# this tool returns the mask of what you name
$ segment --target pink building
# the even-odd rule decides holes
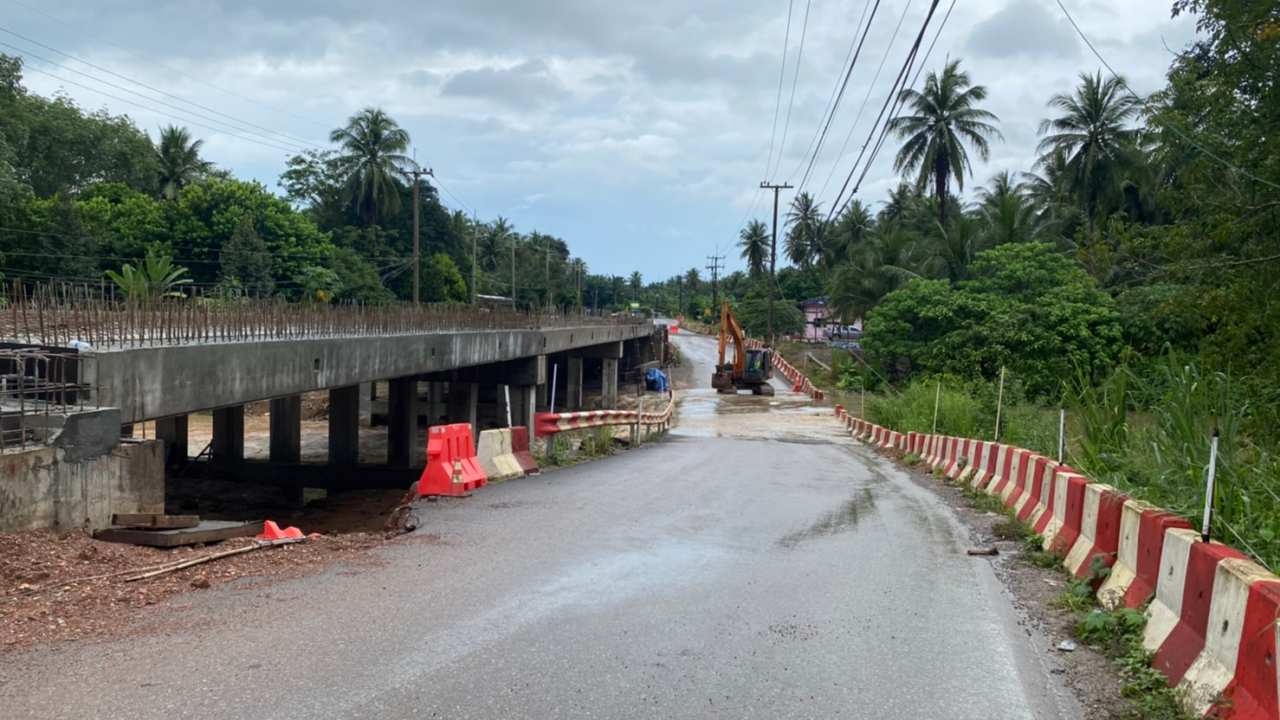
[[[826,297],[820,297],[802,301],[801,306],[805,321],[805,327],[801,339],[806,342],[824,343],[834,340],[856,340],[861,336],[862,322],[860,318],[850,325],[842,325],[838,318],[831,316]]]

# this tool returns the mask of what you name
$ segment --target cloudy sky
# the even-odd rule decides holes
[[[382,106],[411,132],[419,161],[434,168],[446,189],[445,204],[564,237],[594,272],[625,274],[637,268],[650,280],[703,264],[718,249],[729,256],[730,269],[743,266],[732,243],[747,213],[767,220],[769,202],[756,188],[762,179],[800,183],[812,141],[866,5],[862,0],[793,0],[789,49],[779,117],[774,121],[788,0],[650,0],[643,2],[489,0],[408,2],[385,0],[280,0],[271,3],[189,0],[183,2],[0,0],[0,52],[27,56],[27,85],[42,94],[61,90],[86,105],[128,114],[152,134],[162,124],[181,121],[206,141],[206,155],[218,164],[274,188],[286,157],[302,145],[323,146],[328,131],[362,106]],[[968,189],[1003,169],[1029,168],[1047,98],[1100,65],[1070,28],[1054,0],[959,0],[927,63],[930,70],[958,56],[975,81],[990,88],[987,108],[999,115],[1005,140],[995,145],[989,162],[977,165]],[[828,207],[850,167],[923,20],[929,0],[883,0],[807,188]],[[1064,0],[1100,52],[1141,94],[1159,87],[1171,56],[1194,37],[1193,18],[1170,19],[1170,0]],[[858,197],[876,203],[895,182],[890,145],[869,173]],[[802,28],[804,40],[793,104],[790,100]],[[114,72],[114,76],[69,59],[55,49]],[[184,99],[162,96],[130,82],[136,80]]]

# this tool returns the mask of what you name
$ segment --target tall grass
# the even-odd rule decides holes
[[[1094,384],[1082,376],[1066,383],[1064,400],[1068,416],[1067,461],[1097,481],[1110,484],[1133,496],[1177,512],[1199,525],[1213,428],[1219,431],[1218,487],[1212,535],[1249,553],[1274,570],[1280,569],[1280,448],[1273,439],[1250,437],[1244,430],[1251,408],[1229,376],[1204,371],[1195,361],[1171,355],[1138,373],[1122,367],[1105,380]],[[994,384],[947,377],[917,380],[899,390],[867,398],[867,419],[902,432],[931,432],[939,382],[937,433],[985,439],[994,437],[997,389]],[[1007,382],[999,440],[1055,457],[1057,452],[1058,410],[1024,400],[1016,377]]]

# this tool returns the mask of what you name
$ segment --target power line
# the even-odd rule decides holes
[[[0,26],[0,31],[34,45],[50,51],[117,78],[136,85],[156,93],[214,114],[248,127],[257,129],[281,138],[277,141],[304,147],[318,147],[318,144],[283,133],[238,118],[213,108],[200,104],[164,90],[160,89],[97,64],[88,61],[32,38]]]
[[[823,125],[823,120],[827,115],[842,84],[841,81],[842,75],[838,72],[830,94],[819,117],[819,121],[809,142],[797,165],[788,177],[795,176],[806,163],[805,159],[813,148],[820,135]],[[844,58],[838,67],[842,68],[848,64],[857,46],[862,24],[866,18],[866,14],[871,4],[870,0],[865,0],[862,12],[851,36],[849,45]]]
[[[185,72],[169,64],[145,57],[126,47],[98,38],[101,42],[145,62],[154,64],[176,75],[204,85],[227,95],[274,112],[286,115],[310,124],[327,132],[329,130],[324,125],[312,119],[276,105],[251,98],[213,83],[207,80]],[[9,0],[14,4],[52,20],[66,27],[77,29],[76,25],[62,18],[20,0]]]
[[[801,181],[801,185],[805,184],[817,158],[838,108],[867,37],[881,0],[875,0],[875,2],[852,59],[849,64],[839,90],[823,127],[817,144],[814,149],[804,175]]]
[[[807,26],[811,4],[811,0],[806,0],[806,6],[802,26],[802,30],[793,76],[793,82],[784,123],[784,127],[778,149],[777,163],[773,170],[767,173],[771,175],[780,168],[786,149],[786,140],[788,133],[790,120],[793,108],[807,31]]]
[[[773,164],[773,153],[777,127],[777,121],[780,109],[782,89],[784,84],[786,64],[792,13],[793,0],[789,0],[786,27],[778,85],[775,103],[775,109],[768,153],[766,160],[765,173],[767,176]]]
[[[1058,5],[1076,32],[1092,53],[1130,95],[1145,107],[1149,106],[1150,102],[1132,90],[1123,77],[1116,72],[1085,34],[1061,0],[1056,0]],[[1260,177],[1243,168],[1236,165],[1214,153],[1171,124],[1164,126],[1180,138],[1216,162],[1233,171],[1255,181],[1280,191],[1280,185]]]
[[[117,101],[130,105],[201,128],[217,133],[229,134],[249,142],[266,147],[288,153],[297,153],[295,148],[286,147],[244,136],[234,132],[229,132],[223,128],[215,127],[181,116],[152,107],[144,103],[126,98],[65,78],[53,73],[33,67],[24,69],[50,77],[60,82],[75,86]]]
[[[845,181],[826,218],[827,222],[844,210],[844,195],[879,127],[880,134],[861,174],[849,195],[849,199],[856,193],[869,171],[888,133],[889,121],[884,116],[891,106],[896,106],[902,99],[900,91],[906,78],[909,74],[928,27],[940,1],[932,0],[929,9],[913,44],[872,127],[871,131]]]
[[[856,115],[847,132],[840,149],[818,194],[820,196],[824,194],[835,172],[845,156],[847,147],[863,116],[873,92],[906,18],[912,1],[908,0],[906,3],[875,73],[867,88],[867,91]],[[802,181],[802,187],[806,184]]]

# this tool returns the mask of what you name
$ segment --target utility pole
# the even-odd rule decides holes
[[[683,277],[678,275],[676,278],[678,295],[677,308],[677,315],[681,314],[683,310]]]
[[[473,209],[472,220],[472,246],[471,301],[473,305],[476,303],[478,291],[477,281],[478,251],[478,218]]]
[[[515,237],[511,237],[511,242],[511,286],[511,297],[513,304],[513,309],[516,305],[516,246],[517,242]]]
[[[778,217],[779,195],[780,190],[794,188],[789,184],[771,184],[766,181],[761,181],[760,188],[765,189],[772,189],[774,194],[772,232],[771,242],[769,292],[768,297],[768,319],[767,334],[770,347],[775,344],[774,327],[774,311],[776,280],[777,221]]]
[[[550,259],[551,237],[549,234],[546,238],[545,271],[545,281],[547,297],[547,308],[549,312],[552,307],[552,294],[550,282]]]
[[[713,294],[713,312],[719,314],[718,288],[718,273],[721,268],[720,261],[724,260],[725,256],[721,255],[714,255],[707,258],[710,264],[705,267],[711,273],[711,277]]]
[[[429,168],[424,171],[416,163],[410,173],[413,179],[413,302],[417,305],[420,301],[420,235],[419,231],[420,203],[420,177],[424,174],[433,178],[433,171]]]

